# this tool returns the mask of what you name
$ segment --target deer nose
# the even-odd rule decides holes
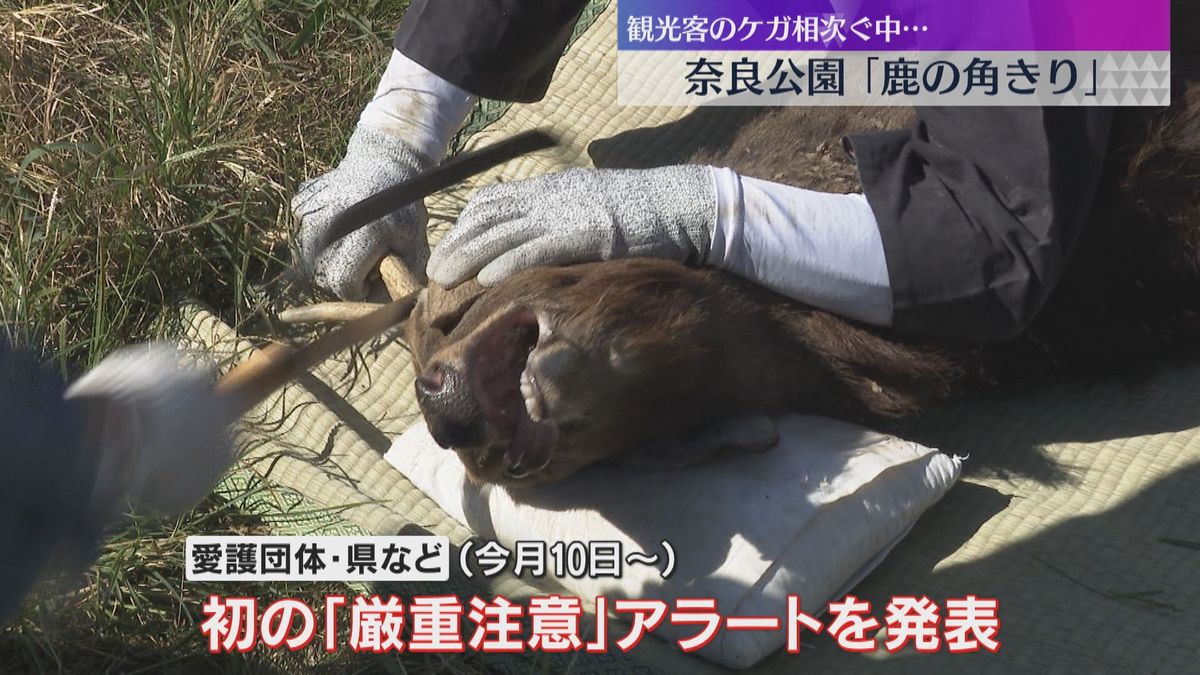
[[[431,365],[416,381],[415,385],[418,402],[425,417],[427,425],[433,438],[444,448],[457,448],[480,446],[484,441],[484,424],[482,412],[470,389],[469,384],[459,370],[448,364],[437,363]]]
[[[446,374],[447,368],[441,364],[433,364],[427,372],[418,377],[416,381],[416,386],[418,397],[424,400],[432,396],[436,396],[442,392],[446,385]],[[456,374],[458,372],[451,369],[450,372]]]

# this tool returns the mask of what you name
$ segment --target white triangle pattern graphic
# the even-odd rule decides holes
[[[1169,100],[1169,70],[1170,52],[1116,52],[1106,54],[1100,64],[1098,78],[1100,82],[1097,94],[1091,102],[1103,105],[1166,105]],[[1086,65],[1080,64],[1082,87],[1090,92],[1091,60]],[[1081,97],[1072,96],[1078,102]]]

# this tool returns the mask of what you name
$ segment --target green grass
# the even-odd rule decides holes
[[[402,14],[404,2],[275,2],[266,0],[177,2],[160,1],[6,6],[0,16],[0,74],[10,92],[0,98],[0,178],[0,320],[21,342],[43,347],[65,364],[87,365],[119,345],[148,336],[155,316],[179,292],[199,297],[239,324],[253,314],[250,286],[277,272],[286,261],[287,200],[298,181],[334,163],[387,57],[388,35]]]
[[[289,198],[298,182],[334,164],[387,59],[390,34],[402,15],[406,1],[224,0],[38,4],[0,0],[0,328],[19,343],[39,350],[68,373],[82,370],[120,345],[155,337],[156,318],[180,296],[197,297],[238,327],[258,314],[255,289],[284,271],[288,262]],[[213,588],[182,582],[182,542],[187,535],[263,531],[262,522],[215,495],[178,520],[136,520],[110,542],[83,579],[60,579],[39,589],[15,622],[0,633],[0,664],[5,672],[207,671],[266,672],[321,667],[338,672],[383,669],[388,672],[462,671],[464,662],[326,655],[320,648],[293,654],[209,655],[196,623],[202,600]],[[318,597],[328,587],[265,585],[235,589],[265,597]]]

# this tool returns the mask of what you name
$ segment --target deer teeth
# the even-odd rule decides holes
[[[527,413],[534,422],[541,421],[543,416],[543,411],[541,403],[537,395],[537,391],[529,372],[526,370],[522,372],[520,379],[520,391],[522,395]]]

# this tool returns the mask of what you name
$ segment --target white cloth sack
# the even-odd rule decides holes
[[[447,512],[483,538],[494,539],[513,551],[516,541],[619,541],[623,556],[636,551],[660,556],[660,566],[624,565],[623,578],[560,578],[560,583],[590,608],[596,596],[615,598],[662,598],[672,609],[676,598],[716,598],[721,616],[778,616],[786,620],[787,595],[799,595],[805,612],[819,617],[828,602],[841,597],[876,567],[928,507],[937,501],[960,475],[961,461],[925,447],[837,421],[806,416],[791,416],[779,419],[781,442],[766,452],[727,458],[687,469],[656,471],[604,466],[592,467],[553,485],[522,491],[470,484],[456,454],[438,447],[421,421],[396,440],[385,458]],[[698,654],[723,666],[749,667],[785,644],[787,631],[722,631]],[[671,641],[696,634],[697,625],[672,626],[667,618],[653,634]],[[665,539],[675,550],[676,568],[668,580],[661,578]],[[609,632],[609,648],[624,633],[614,629]]]

